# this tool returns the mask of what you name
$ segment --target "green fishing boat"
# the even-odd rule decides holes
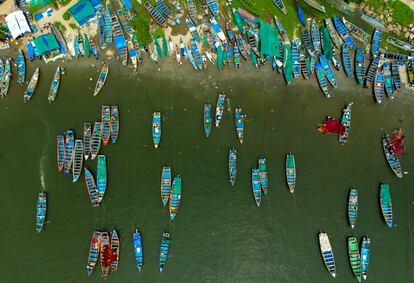
[[[217,64],[218,70],[222,70],[223,66],[223,52],[222,47],[220,44],[217,50]]]
[[[322,40],[322,46],[323,52],[325,56],[329,62],[332,60],[333,53],[332,44],[328,29],[324,26],[321,26],[320,28],[320,32]]]
[[[353,272],[359,283],[362,279],[362,269],[360,255],[358,242],[356,238],[354,237],[349,237],[348,240],[348,253],[349,259],[351,266]]]
[[[84,45],[85,55],[88,57],[90,57],[91,53],[90,45],[88,37],[85,33],[84,36],[84,41],[83,39]]]
[[[286,84],[290,84],[292,81],[293,74],[292,65],[293,65],[292,60],[292,54],[291,45],[289,44],[284,44],[283,47],[284,49],[283,54],[284,52],[283,59],[283,68]]]
[[[153,36],[154,45],[155,43],[157,53],[159,58],[163,58],[163,53],[160,45],[158,41],[158,38],[154,37]]]
[[[386,182],[381,182],[380,187],[380,204],[383,217],[388,227],[392,228],[393,224],[393,219],[392,202],[390,193],[389,186]]]
[[[163,35],[162,40],[162,41],[163,57],[167,57],[168,55],[168,43],[166,39],[165,35]]]

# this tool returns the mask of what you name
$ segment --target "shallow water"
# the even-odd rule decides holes
[[[339,89],[334,91],[331,100],[323,97],[315,80],[295,82],[286,88],[281,78],[267,66],[257,72],[246,62],[240,70],[211,71],[196,73],[188,66],[162,65],[147,65],[137,73],[119,66],[112,65],[106,86],[98,97],[91,96],[97,70],[87,65],[80,67],[72,63],[68,65],[55,103],[48,105],[47,94],[54,70],[54,65],[42,65],[40,83],[30,103],[23,105],[23,88],[13,84],[9,97],[0,101],[0,149],[0,186],[4,195],[2,203],[3,232],[0,236],[1,249],[0,270],[3,282],[81,282],[102,280],[99,266],[89,279],[85,271],[90,240],[94,228],[118,229],[121,239],[120,271],[110,274],[111,282],[243,282],[326,282],[331,279],[320,258],[317,236],[320,229],[329,233],[337,265],[337,282],[352,282],[353,278],[347,257],[346,238],[353,235],[359,238],[367,233],[371,238],[371,260],[368,279],[372,282],[413,282],[413,193],[411,141],[414,131],[411,115],[414,99],[408,93],[400,93],[396,99],[377,106],[373,102],[373,96],[339,73]],[[83,176],[76,184],[56,171],[56,135],[72,127],[80,138],[84,122],[100,120],[100,107],[104,104],[119,106],[121,123],[119,140],[100,151],[108,157],[108,189],[102,207],[91,208]],[[217,96],[222,90],[229,97],[233,108],[240,105],[247,114],[244,145],[238,144],[231,113],[226,112],[220,128],[213,128],[209,140],[204,137],[202,124],[203,104],[210,101],[215,107]],[[174,174],[180,173],[183,179],[183,192],[181,206],[175,221],[171,223],[160,199],[160,175],[162,166],[170,163]],[[407,137],[407,153],[402,159],[403,170],[410,173],[400,180],[392,174],[383,156],[380,137],[396,127],[402,127]],[[346,146],[340,146],[336,137],[317,133],[317,125],[327,115],[339,117],[342,107],[350,101],[354,101],[351,137]],[[261,153],[268,159],[270,191],[259,209],[254,203],[250,185],[250,170]],[[382,179],[390,184],[396,225],[391,229],[387,228],[380,215],[378,185]],[[34,225],[36,198],[41,189],[49,192],[48,223],[40,235],[36,234]],[[346,209],[348,191],[351,186],[359,188],[360,208],[357,226],[353,231],[347,224]],[[294,196],[288,192],[284,175],[284,159],[287,152],[295,154],[298,172],[297,186]],[[134,264],[131,235],[136,227],[143,233],[144,263],[143,272],[139,274]],[[171,231],[172,243],[166,269],[161,275],[158,270],[158,257],[161,232]],[[163,130],[160,149],[154,150],[151,138],[151,115],[155,110],[163,112]],[[238,173],[235,187],[231,187],[227,174],[227,152],[233,144],[238,151]],[[96,161],[87,160],[86,166],[96,174]],[[32,73],[35,66],[29,66],[28,74]]]

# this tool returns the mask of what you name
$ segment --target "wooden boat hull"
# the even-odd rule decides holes
[[[382,138],[382,143],[384,154],[389,166],[394,173],[397,177],[402,178],[402,170],[400,162],[397,155],[392,151],[392,147],[390,145],[390,139],[388,135],[384,135]]]
[[[206,138],[208,138],[210,134],[211,130],[212,119],[211,118],[211,104],[208,103],[204,105],[204,131]]]
[[[137,267],[139,272],[141,272],[143,265],[143,250],[142,237],[140,232],[136,229],[134,234],[133,232],[134,256],[135,254],[135,263]]]
[[[364,84],[365,76],[365,61],[364,52],[362,48],[357,48],[355,56],[355,74],[359,85],[363,85]]]
[[[349,237],[348,240],[348,255],[352,271],[359,282],[361,282],[362,276],[362,269],[360,255],[359,247],[357,239],[354,237]]]
[[[258,165],[259,165],[260,184],[262,190],[265,196],[268,192],[268,176],[267,169],[266,160],[262,155],[259,159]]]
[[[110,106],[102,106],[101,111],[102,132],[102,141],[104,145],[107,145],[109,141],[111,132],[111,119]]]
[[[76,182],[79,178],[82,170],[83,162],[83,140],[81,139],[77,139],[75,142],[74,153],[73,168],[72,173],[73,171],[73,182]]]
[[[40,192],[38,196],[36,210],[36,229],[37,233],[40,233],[42,230],[44,226],[45,221],[47,212],[47,193],[45,192]]]
[[[63,135],[58,135],[57,138],[57,157],[58,171],[61,172],[63,168],[65,157],[65,139]]]
[[[95,122],[94,125],[91,142],[91,159],[93,160],[98,155],[100,147],[101,147],[102,133],[102,122]]]
[[[160,247],[159,264],[160,271],[161,273],[164,269],[168,258],[169,249],[171,241],[170,235],[168,232],[164,232],[162,235],[161,243]]]
[[[225,97],[226,97],[225,94],[220,94],[218,98],[216,107],[215,122],[215,126],[218,127],[219,127],[220,123],[222,119],[224,109]]]
[[[161,199],[164,207],[166,206],[170,197],[171,191],[171,184],[172,180],[171,167],[167,166],[164,166],[162,170],[161,177]]]
[[[295,188],[296,184],[296,174],[295,157],[290,152],[286,157],[285,169],[286,173],[286,180],[288,187],[290,193],[294,193]]]
[[[349,193],[348,204],[348,220],[352,229],[355,227],[357,221],[358,211],[358,190],[354,188],[351,188]]]
[[[320,232],[318,236],[320,249],[323,261],[329,273],[335,278],[336,276],[336,266],[333,251],[330,243],[329,238],[327,233]]]
[[[158,148],[161,138],[161,116],[160,112],[155,112],[153,113],[152,126],[152,134],[154,146],[156,148]]]
[[[118,269],[119,260],[120,252],[120,240],[117,232],[115,231],[117,230],[113,230],[111,236],[111,245],[112,255],[115,257],[111,264],[110,270],[113,271],[117,271]]]
[[[389,228],[392,228],[393,224],[393,219],[392,202],[390,194],[389,187],[387,183],[382,182],[380,186],[380,205],[383,217],[385,222]]]
[[[97,184],[98,196],[99,204],[103,199],[106,191],[107,181],[107,175],[106,160],[105,155],[100,155],[98,156],[97,175]]]
[[[98,231],[94,231],[92,235],[92,237],[89,250],[88,261],[86,269],[87,269],[87,275],[90,276],[95,268],[98,261],[100,255],[101,243],[101,233]]]
[[[351,124],[352,112],[352,107],[353,103],[349,103],[343,110],[342,116],[341,119],[342,130],[339,134],[339,143],[342,145],[344,145],[347,141],[349,137]]]
[[[232,186],[234,186],[236,180],[237,172],[237,152],[234,146],[230,148],[229,153],[228,167],[229,173],[229,180]]]
[[[85,180],[88,193],[91,203],[93,207],[97,207],[99,204],[99,193],[96,186],[95,180],[91,172],[86,168],[84,168]]]
[[[370,239],[367,237],[369,236],[364,236],[362,241],[361,250],[361,255],[362,273],[363,279],[365,280],[367,279],[369,262],[370,248]]]
[[[111,111],[110,130],[111,142],[114,143],[117,141],[119,133],[119,129],[120,125],[119,120],[119,113],[118,106],[111,106]]]
[[[350,51],[350,47],[346,44],[344,44],[341,51],[343,68],[345,73],[347,77],[353,77],[353,73],[351,61]]]
[[[260,178],[259,169],[255,168],[253,168],[251,177],[252,179],[252,189],[254,200],[258,208],[260,206],[261,200],[261,189]]]
[[[174,178],[170,197],[170,204],[169,208],[170,214],[170,220],[174,220],[178,211],[180,205],[181,197],[181,177],[182,176],[178,175]]]

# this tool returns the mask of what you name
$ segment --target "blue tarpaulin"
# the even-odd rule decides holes
[[[95,16],[95,10],[91,3],[87,0],[80,0],[79,2],[72,6],[69,10],[76,22],[80,25],[82,25],[89,21],[91,18]]]
[[[114,39],[114,43],[116,47],[118,50],[126,47],[126,44],[125,37],[122,35],[118,36],[117,35]]]
[[[123,2],[127,9],[130,10],[133,8],[132,4],[130,0],[123,0]]]

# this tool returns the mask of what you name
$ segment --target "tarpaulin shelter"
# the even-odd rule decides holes
[[[260,52],[261,56],[262,55],[281,57],[280,54],[278,47],[280,43],[278,36],[278,32],[277,29],[272,26],[261,20],[260,21],[260,29],[259,33],[261,45]]]
[[[36,50],[38,51],[39,55],[42,55],[48,52],[60,49],[60,46],[54,34],[50,33],[48,34],[43,34],[34,39],[35,47],[36,45]]]
[[[80,26],[84,24],[94,17],[96,12],[94,8],[91,3],[87,0],[81,0],[78,2],[70,8],[69,7],[69,11],[72,15],[75,20]]]
[[[14,40],[20,36],[31,32],[30,27],[24,14],[21,10],[18,10],[6,16],[6,22],[9,30]]]

